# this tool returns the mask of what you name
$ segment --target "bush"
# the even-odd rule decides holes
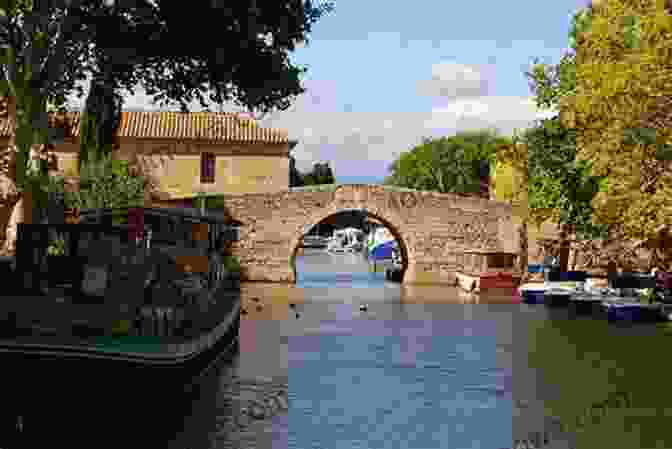
[[[225,206],[224,195],[198,195],[198,197],[192,200],[192,207],[199,209],[201,209],[201,203],[204,199],[205,203],[205,210],[223,210]]]
[[[223,264],[225,268],[228,272],[240,273],[240,264],[236,257],[234,256],[224,256],[223,259]]]
[[[85,208],[110,208],[114,209],[130,207],[140,207],[144,205],[145,191],[145,182],[143,177],[130,175],[127,161],[113,161],[109,155],[100,160],[87,161],[83,163],[80,175],[80,190],[66,195],[66,207]]]

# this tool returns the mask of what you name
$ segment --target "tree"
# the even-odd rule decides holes
[[[150,95],[164,102],[173,101],[179,103],[185,113],[187,103],[196,98],[205,106],[204,94],[210,93],[210,99],[218,103],[232,100],[248,108],[266,112],[275,108],[288,108],[293,97],[303,92],[299,77],[306,70],[287,63],[287,55],[297,43],[305,41],[313,23],[332,8],[331,3],[314,8],[309,1],[269,2],[257,7],[255,1],[237,2],[231,7],[201,0],[184,8],[182,4],[144,0],[123,3],[123,7],[98,0],[57,0],[33,4],[27,0],[10,0],[0,15],[0,45],[2,49],[2,94],[11,96],[16,105],[16,185],[23,190],[31,146],[46,141],[46,104],[51,101],[63,106],[67,94],[75,89],[75,82],[85,79],[87,74],[93,74],[92,99],[87,102],[90,113],[96,108],[96,146],[108,144],[120,107],[113,99],[119,100],[117,88],[133,86],[141,80]],[[185,26],[194,30],[210,28],[219,30],[217,39],[191,32],[184,33]]]
[[[74,89],[76,81],[84,79],[86,68],[83,62],[89,53],[88,40],[78,16],[78,8],[66,1],[36,2],[13,0],[2,4],[0,8],[0,94],[8,100],[8,118],[14,129],[9,144],[8,176],[5,180],[6,185],[12,184],[18,195],[13,196],[5,206],[11,210],[3,252],[12,254],[17,234],[17,224],[31,218],[34,198],[37,206],[44,201],[48,183],[46,158],[36,161],[29,160],[34,143],[42,153],[48,141],[47,124],[47,111],[52,108],[63,110],[66,94]]]
[[[301,177],[301,185],[306,186],[314,185],[333,184],[335,183],[335,178],[329,162],[319,163],[314,163],[312,170],[310,172],[303,174],[299,174]]]
[[[542,109],[560,110],[560,115],[547,119],[538,121],[531,127],[515,138],[513,144],[501,146],[498,156],[499,163],[511,166],[522,178],[520,184],[511,194],[511,202],[525,205],[520,214],[523,218],[524,239],[527,239],[527,226],[530,219],[538,226],[550,219],[560,224],[560,265],[563,270],[567,269],[569,250],[569,236],[576,234],[582,238],[592,238],[604,235],[607,229],[594,223],[592,201],[598,189],[600,177],[592,176],[589,163],[576,159],[576,132],[563,117],[564,111],[561,107],[576,93],[576,56],[572,51],[563,55],[557,65],[541,64],[537,59],[533,64],[531,71],[526,73],[538,107]],[[570,32],[570,47],[575,47],[577,37],[589,24],[590,15],[580,9],[573,17]],[[521,269],[527,270],[526,264],[521,264]]]
[[[644,239],[652,237],[657,227],[669,222],[672,215],[672,162],[664,155],[669,152],[672,136],[671,95],[672,65],[668,54],[671,48],[672,20],[669,9],[662,9],[663,3],[652,0],[637,2],[610,0],[591,10],[590,23],[577,37],[577,93],[564,105],[567,119],[577,130],[578,158],[591,162],[593,174],[605,177],[593,201],[596,217],[601,222],[617,228],[624,239]]]
[[[0,12],[0,43],[2,64],[0,69],[2,76],[1,95],[10,97],[10,118],[16,125],[14,137],[17,148],[15,174],[17,187],[21,190],[25,187],[25,176],[28,169],[29,154],[33,144],[45,144],[47,139],[47,103],[54,103],[61,106],[65,103],[65,95],[75,88],[75,82],[84,78],[85,69],[79,63],[88,50],[85,44],[87,38],[76,15],[76,8],[69,8],[66,1],[40,2],[34,5],[27,1],[9,1]]]
[[[298,43],[307,42],[314,23],[325,14],[333,10],[333,3],[325,3],[316,7],[308,0],[290,0],[282,2],[260,2],[248,0],[227,3],[196,0],[186,8],[179,2],[161,1],[155,6],[147,0],[112,8],[102,13],[97,9],[87,10],[85,16],[97,48],[98,67],[110,86],[116,81],[129,89],[140,80],[149,95],[163,104],[178,102],[183,112],[187,112],[187,104],[196,98],[207,109],[206,97],[219,105],[231,100],[248,109],[264,112],[289,107],[293,98],[304,92],[299,77],[307,70],[289,63],[288,55]],[[211,30],[217,30],[217,39],[212,39]],[[183,32],[188,26],[192,32]],[[142,35],[150,38],[139,39]]]
[[[275,109],[286,109],[291,103],[291,99],[305,90],[300,85],[300,76],[306,70],[287,63],[287,56],[297,43],[306,41],[315,21],[334,8],[329,2],[314,8],[310,1],[270,2],[259,5],[254,1],[247,0],[226,8],[210,2],[198,1],[185,8],[170,2],[162,2],[156,5],[141,1],[105,9],[88,8],[84,19],[95,43],[94,74],[83,118],[93,120],[99,154],[109,154],[122,103],[121,88],[133,93],[135,85],[142,84],[150,95],[164,104],[176,101],[185,113],[188,102],[197,98],[206,109],[205,94],[210,92],[210,99],[219,104],[231,100],[248,109],[266,112]],[[185,23],[191,23],[194,30],[210,26],[219,31],[217,40],[197,33],[184,33]],[[128,45],[119,45],[120,37]],[[81,147],[83,157],[87,148]]]
[[[303,186],[302,175],[296,167],[296,161],[293,155],[290,154],[289,159],[289,187],[299,187]]]
[[[422,143],[409,151],[401,154],[389,167],[391,174],[385,178],[385,184],[421,190],[432,190],[444,193],[457,192],[478,192],[481,188],[481,179],[483,174],[482,161],[488,161],[488,168],[495,160],[498,146],[510,142],[507,138],[499,136],[495,130],[477,130],[458,133],[454,136],[435,139],[424,138]]]

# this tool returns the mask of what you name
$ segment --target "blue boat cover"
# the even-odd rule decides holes
[[[369,259],[374,260],[380,260],[393,258],[392,257],[394,246],[394,241],[389,241],[380,244],[376,246],[370,251],[369,255]]]
[[[543,265],[541,264],[532,264],[528,265],[528,272],[531,273],[538,273],[543,272]]]

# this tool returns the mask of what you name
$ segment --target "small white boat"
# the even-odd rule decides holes
[[[530,283],[521,285],[518,289],[522,301],[528,304],[543,304],[556,305],[567,304],[572,296],[577,292],[578,287],[576,283],[562,282],[546,282],[542,283]]]
[[[327,246],[327,251],[335,253],[351,253],[363,251],[363,236],[364,234],[362,230],[355,228],[345,228],[347,229],[336,230],[333,235],[328,241]]]

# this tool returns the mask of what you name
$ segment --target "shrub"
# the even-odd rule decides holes
[[[110,208],[115,209],[140,206],[144,206],[145,190],[145,182],[143,177],[130,175],[127,161],[112,160],[109,155],[99,160],[86,161],[82,166],[80,174],[80,186],[79,191],[66,194],[66,203],[67,207],[84,208]]]
[[[225,268],[228,272],[231,272],[240,273],[240,264],[236,257],[234,256],[224,256],[223,259],[223,264]]]

